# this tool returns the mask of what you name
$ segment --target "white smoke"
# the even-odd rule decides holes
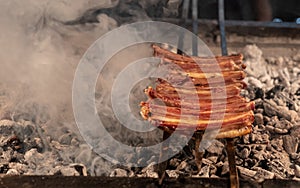
[[[0,83],[3,90],[8,93],[10,100],[6,101],[5,109],[0,109],[0,116],[13,116],[13,113],[23,111],[29,112],[33,103],[46,106],[48,112],[51,116],[51,120],[60,119],[64,110],[63,118],[71,118],[71,87],[75,69],[81,57],[86,50],[98,37],[117,26],[117,23],[111,18],[106,15],[98,15],[99,23],[69,26],[62,24],[69,20],[74,20],[82,15],[87,10],[92,9],[105,8],[115,6],[116,1],[77,0],[73,1],[55,0],[48,0],[40,1],[30,0],[22,1],[14,0],[8,1],[0,0],[0,29],[1,27],[0,42],[1,47],[0,56]]]

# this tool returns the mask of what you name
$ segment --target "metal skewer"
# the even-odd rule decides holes
[[[198,45],[197,41],[198,29],[198,0],[192,0],[192,17],[193,27],[193,31],[194,35],[192,43],[192,52],[194,56],[197,56],[198,54]]]
[[[231,138],[227,138],[226,141],[227,141],[226,148],[228,157],[230,177],[230,188],[239,188],[239,184],[237,170],[235,162],[235,153],[234,140]],[[165,172],[168,164],[168,160],[163,162],[162,161],[167,152],[170,143],[165,140],[173,133],[167,132],[169,131],[164,130],[163,134],[163,138],[164,142],[161,149],[158,169],[159,179],[159,185],[161,185],[165,177]],[[224,0],[219,0],[218,3],[219,25],[220,32],[221,38],[221,45],[222,55],[224,56],[228,55],[227,49],[225,27],[224,4]],[[198,29],[198,0],[192,0],[192,14],[193,32],[195,35],[192,42],[192,55],[197,56],[198,54],[198,45],[197,41]],[[194,132],[195,143],[194,154],[195,158],[195,162],[197,166],[197,174],[201,169],[202,159],[204,153],[199,151],[199,148],[203,133],[199,131]],[[184,27],[188,17],[188,13],[190,2],[190,0],[184,0],[183,5],[182,17],[183,25]],[[184,54],[181,50],[183,47],[184,35],[182,32],[179,37],[178,43],[178,47],[177,54]]]
[[[167,151],[169,147],[169,142],[166,140],[173,134],[166,130],[163,130],[163,145],[162,143],[159,159],[158,172],[159,180],[158,184],[161,185],[162,185],[164,178],[165,180],[167,165],[168,167],[168,160],[164,161],[161,161],[166,158],[165,155],[167,155]],[[190,4],[190,0],[184,0],[183,5],[182,16],[183,26],[185,26],[185,24],[187,21],[188,17],[188,13]],[[182,55],[183,53],[180,49],[184,48],[183,47],[184,36],[184,32],[181,32],[178,41],[177,54],[178,54]]]
[[[184,0],[183,5],[182,15],[183,27],[185,27],[188,19],[188,13],[190,2],[190,0]],[[183,55],[182,54],[184,53],[180,50],[183,48],[184,32],[180,33],[180,34],[178,42],[177,54]]]
[[[235,152],[234,141],[232,138],[228,138],[227,137],[226,142],[227,140],[226,147],[228,158],[229,165],[230,181],[230,187],[233,188],[239,188],[239,183],[236,165],[235,160]],[[224,0],[218,0],[218,16],[219,26],[221,38],[221,45],[222,55],[224,56],[228,55],[227,48],[226,38],[225,25],[225,19],[224,4]]]
[[[158,164],[159,185],[161,185],[162,184],[165,177],[165,172],[168,164],[168,160],[163,162],[161,162],[167,152],[165,151],[167,150],[169,146],[169,142],[165,141],[171,134],[170,132],[164,131],[163,134],[163,142],[160,154],[159,165]],[[197,41],[198,29],[198,0],[192,0],[192,13],[193,27],[193,31],[194,35],[192,39],[192,55],[197,56],[198,54],[198,45]],[[195,146],[194,150],[195,162],[197,166],[197,172],[195,173],[199,173],[201,167],[203,155],[203,152],[199,152],[199,148],[202,137],[202,132],[195,132],[194,136],[195,138]],[[187,22],[188,18],[188,13],[190,4],[190,0],[184,0],[182,14],[183,28]],[[184,36],[184,32],[182,32],[179,37],[177,50],[177,54],[184,54],[181,50],[183,47]]]
[[[224,0],[218,0],[218,19],[220,32],[221,38],[221,45],[222,55],[224,56],[228,55],[227,48],[226,36],[225,27],[225,19],[224,4]]]
[[[199,29],[198,28],[198,0],[192,0],[192,15],[193,29],[194,37],[193,35],[192,48],[192,55],[197,56],[198,54],[198,43],[197,38]],[[197,168],[196,174],[198,174],[200,172],[202,163],[202,160],[204,152],[200,152],[199,150],[201,139],[202,141],[203,132],[197,131],[194,133],[195,141],[195,145],[194,152],[195,161]]]

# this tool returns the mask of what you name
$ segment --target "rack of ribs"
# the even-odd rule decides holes
[[[232,138],[251,133],[254,117],[253,111],[255,104],[240,95],[241,90],[245,89],[246,85],[243,81],[246,75],[244,71],[246,67],[242,62],[243,56],[240,54],[227,56],[207,57],[194,57],[176,54],[157,45],[152,45],[154,52],[154,56],[161,58],[160,68],[167,71],[167,75],[165,79],[157,78],[155,89],[149,86],[144,90],[148,97],[148,101],[139,103],[141,107],[140,114],[144,119],[150,121],[152,125],[171,132],[177,130],[196,129],[193,131],[203,131],[207,128],[209,124],[220,124],[220,129],[216,138]],[[223,118],[219,119],[212,118],[214,114],[221,114]]]

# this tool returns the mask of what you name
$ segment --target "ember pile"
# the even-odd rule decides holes
[[[152,87],[148,87],[145,92],[151,99],[147,102],[141,102],[141,115],[146,119],[159,126],[171,131],[177,129],[184,129],[205,130],[207,126],[211,124],[215,125],[219,123],[221,124],[217,138],[231,138],[244,135],[250,133],[254,116],[252,111],[255,103],[246,101],[246,99],[240,96],[240,92],[246,84],[242,81],[246,75],[243,70],[246,66],[242,62],[242,55],[234,55],[230,56],[216,57],[217,65],[212,62],[214,62],[214,58],[207,58],[195,57],[197,64],[191,57],[178,55],[154,45],[154,55],[162,58],[161,69],[168,69],[167,80],[159,79],[155,91]],[[151,100],[158,98],[167,105],[164,110],[164,106],[157,104],[156,100]],[[219,119],[213,119],[215,114],[225,114]],[[221,69],[219,73],[217,71],[217,66]],[[195,115],[195,119],[190,117]],[[182,99],[180,93],[184,96]]]
[[[236,140],[236,161],[241,179],[251,179],[259,182],[265,179],[289,179],[300,180],[300,149],[299,144],[300,126],[299,117],[300,95],[300,75],[300,56],[272,58],[264,58],[261,50],[254,45],[249,45],[242,52],[245,57],[246,70],[248,76],[244,79],[248,86],[246,90],[241,90],[242,96],[255,101],[253,132]],[[0,143],[0,174],[51,175],[55,174],[68,175],[91,175],[153,177],[157,177],[157,174],[152,166],[141,168],[114,166],[92,152],[89,147],[75,134],[62,125],[62,134],[57,138],[51,137],[42,123],[28,117],[25,113],[15,114],[8,116],[3,116],[0,125],[1,136]],[[218,140],[205,151],[201,170],[197,177],[227,177],[229,172],[227,158],[223,140]],[[194,166],[192,150],[192,142],[179,153],[171,159],[166,172],[170,177],[191,176]],[[5,105],[8,101],[7,92],[2,90],[0,100],[1,109],[5,109]],[[30,115],[40,116],[42,115],[37,113]]]
[[[300,73],[299,64],[299,54],[291,58],[283,57],[275,58],[264,58],[261,50],[256,45],[249,45],[244,48],[243,53],[245,55],[248,77],[245,79],[248,86],[247,90],[242,90],[242,95],[255,102],[255,120],[253,126],[253,132],[240,138],[236,139],[237,147],[237,153],[236,160],[241,178],[258,182],[262,182],[266,179],[290,179],[299,180],[300,174],[300,156],[299,137],[300,133],[299,110],[300,99],[299,94],[300,83],[299,80]],[[226,177],[229,172],[223,141],[219,140],[207,149],[204,155],[203,163],[201,171],[197,177]],[[172,177],[177,177],[183,175],[190,175],[195,167],[193,163],[192,147],[190,145],[170,161],[169,170],[167,170],[168,175]]]

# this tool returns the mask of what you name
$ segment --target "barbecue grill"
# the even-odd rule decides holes
[[[251,129],[251,124],[255,118],[250,108],[251,115],[247,118],[242,118],[241,122],[237,121],[234,121],[230,124],[237,124],[244,125],[244,127],[237,127],[230,130],[223,130],[223,125],[217,137],[222,138],[226,138],[227,144],[227,150],[230,172],[230,184],[232,188],[239,187],[239,183],[235,161],[235,151],[233,137],[240,136],[250,133]],[[203,74],[203,70],[195,68],[198,65],[187,62],[188,57],[182,56],[183,52],[181,50],[177,50],[178,56],[160,48],[154,45],[154,54],[164,59],[161,61],[168,61],[178,65],[185,71],[191,71],[187,73],[192,79],[194,84],[197,89],[197,92],[201,92],[206,84],[207,77],[210,77],[209,74],[205,74],[204,79],[205,81],[200,81],[199,75]],[[180,126],[176,125],[177,120],[182,121],[181,117],[178,119],[169,120],[173,115],[168,116],[168,112],[174,107],[167,107],[167,115],[164,117],[154,110],[160,108],[160,107],[154,105],[151,110],[151,101],[145,103],[141,103],[142,108],[141,111],[141,115],[146,119],[152,121],[157,120],[160,128],[164,130],[163,140],[166,140],[172,133],[172,129],[180,129]],[[242,57],[238,55],[234,56],[228,56],[227,49],[224,18],[224,4],[223,0],[219,0],[219,24],[221,39],[221,47],[223,58],[219,57],[217,61],[221,62],[221,59],[233,61],[235,63],[233,66],[237,67],[238,72],[246,67],[241,63]],[[156,87],[156,91],[154,91],[150,88],[146,89],[146,92],[150,98],[159,98],[171,106],[172,106],[176,103],[169,102],[173,100],[165,98],[172,98],[171,96],[175,89],[168,92],[167,88],[173,87],[168,85],[163,81],[158,79],[159,84]],[[195,159],[199,173],[201,168],[201,162],[203,155],[203,151],[200,151],[200,144],[205,128],[200,122],[196,121],[193,123],[187,120],[187,124],[198,124],[194,133],[195,143]],[[197,9],[198,5],[198,0],[192,0],[192,21],[193,31],[196,37],[198,33],[198,13]],[[232,77],[233,81],[225,81],[225,91],[228,91],[228,86],[235,84],[236,80],[243,79],[243,76],[235,78],[233,78],[236,72],[223,72],[224,79],[227,77]],[[160,160],[159,171],[160,178],[159,183],[161,185],[164,178],[167,165],[167,161]],[[186,20],[190,1],[186,0],[183,4],[182,20]],[[193,38],[192,49],[192,56],[198,56],[197,39]],[[167,152],[168,148],[168,142],[164,143],[161,150],[160,158],[163,159]],[[186,106],[179,103],[177,111],[183,111],[194,105],[192,102]],[[182,49],[184,38],[184,36],[180,36],[178,44],[178,49]],[[201,95],[198,93],[200,105],[202,99],[206,97],[211,98],[210,94],[205,95]],[[208,60],[204,58],[197,58],[200,64]],[[224,86],[221,84],[214,86],[220,90]],[[203,110],[201,111],[199,119],[206,119],[205,116],[200,116],[203,114]],[[217,77],[217,73],[212,73],[213,77]],[[215,109],[209,109],[212,115]],[[199,116],[196,110],[193,115]],[[237,91],[236,95],[240,95],[240,90]],[[218,110],[226,107],[221,105]],[[185,88],[184,83],[180,83],[184,89]],[[235,110],[231,108],[229,113],[231,113]],[[238,116],[241,114],[238,113],[231,116]],[[244,103],[241,101],[237,101],[234,103]],[[190,67],[183,64],[191,64]],[[227,117],[224,118],[223,122],[225,122]],[[172,70],[168,73],[172,75]],[[222,71],[226,71],[226,69],[221,69]],[[182,80],[186,80],[183,76]],[[212,99],[211,103],[215,102]],[[236,73],[243,73],[242,71]],[[245,111],[244,114],[249,113]],[[187,97],[185,100],[189,100]],[[231,133],[235,131],[237,133]]]
[[[230,187],[240,187],[299,187],[299,181],[283,180],[267,180],[261,183],[243,180],[239,180],[235,163],[235,147],[233,138],[226,138],[227,143],[226,148],[227,149],[230,171],[230,181],[226,179],[202,178],[203,179],[193,178],[178,178],[180,179],[165,178],[165,172],[168,161],[160,163],[159,168],[159,180],[151,178],[120,178],[98,177],[72,177],[50,176],[21,176],[1,177],[0,182],[0,186],[14,187],[18,186],[23,187],[55,187],[59,186],[70,187],[97,187],[102,184],[105,187],[114,187],[118,186],[137,187],[148,185],[150,187],[196,187],[200,186],[207,187],[222,187],[230,182]],[[197,0],[192,0],[192,19],[188,19],[188,15],[190,0],[184,0],[182,18],[180,19],[154,18],[154,20],[164,21],[174,23],[190,29],[196,34],[201,36],[205,34],[208,39],[214,38],[214,40],[221,43],[221,49],[223,57],[227,55],[227,48],[226,39],[231,41],[231,47],[237,48],[241,47],[239,41],[233,41],[226,35],[226,31],[230,35],[238,33],[242,35],[244,40],[241,44],[247,43],[247,38],[252,36],[255,43],[256,37],[263,36],[274,37],[285,36],[288,31],[292,39],[287,44],[277,44],[273,47],[283,47],[299,48],[300,41],[296,39],[300,37],[300,24],[284,22],[282,23],[266,22],[242,21],[224,20],[224,4],[223,0],[218,1],[219,5],[218,10],[219,20],[206,20],[197,18],[198,12]],[[203,131],[196,131],[194,135],[195,143],[195,160],[199,171],[201,167],[201,160],[203,153],[198,150]],[[192,55],[197,57],[197,45],[193,39]],[[173,133],[165,129],[163,136],[164,141]],[[169,145],[166,141],[162,148],[161,157],[163,158],[164,152]],[[178,45],[178,49],[182,46],[184,36],[181,36]],[[217,52],[220,46],[212,46]],[[178,50],[176,54],[184,55],[182,51]],[[267,47],[266,43],[261,46]],[[219,25],[219,29],[215,28]]]

